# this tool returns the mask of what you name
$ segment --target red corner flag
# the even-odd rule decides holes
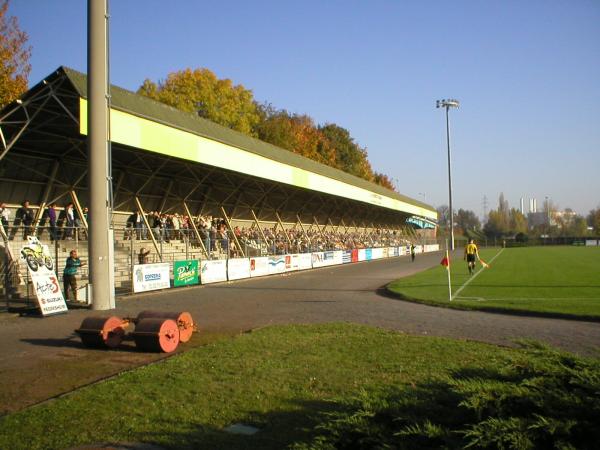
[[[449,258],[446,254],[446,256],[444,256],[440,264],[446,267],[447,268],[449,268],[450,264]]]

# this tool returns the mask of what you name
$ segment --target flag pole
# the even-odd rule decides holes
[[[449,301],[452,301],[451,277],[450,270],[450,263],[448,247],[448,241],[446,238],[446,258],[448,262],[447,268],[448,286]]]

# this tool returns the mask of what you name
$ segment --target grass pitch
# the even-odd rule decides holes
[[[141,442],[157,444],[165,449],[308,449],[357,448],[356,442],[363,442],[362,448],[464,448],[467,444],[491,448],[556,448],[555,441],[565,448],[590,448],[600,440],[600,431],[596,425],[600,412],[600,361],[569,356],[533,347],[527,350],[503,348],[481,343],[408,335],[349,323],[305,326],[275,326],[196,348],[163,361],[81,389],[47,403],[0,418],[0,448],[13,450],[64,449],[80,445]],[[238,422],[259,429],[255,435],[228,434],[227,427]],[[510,420],[510,428],[486,430],[489,418],[495,424],[494,413]],[[532,443],[527,447],[510,442],[484,444],[508,436]],[[350,445],[327,443],[338,436],[351,441]]]
[[[487,270],[478,263],[476,273],[470,277],[465,261],[455,259],[451,261],[451,272],[453,300],[449,301],[446,269],[442,266],[390,283],[388,289],[406,299],[437,305],[462,309],[501,310],[590,319],[600,319],[600,249],[596,247],[537,247],[497,249],[483,249],[480,256],[491,265]]]

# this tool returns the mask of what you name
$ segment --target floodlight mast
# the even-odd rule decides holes
[[[450,230],[450,246],[451,250],[455,250],[454,227],[452,195],[451,166],[450,136],[449,129],[449,108],[458,108],[460,104],[458,100],[454,99],[443,99],[436,101],[436,108],[445,108],[446,112],[447,147],[448,169],[449,202]]]

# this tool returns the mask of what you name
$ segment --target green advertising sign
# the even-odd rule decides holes
[[[198,268],[198,260],[184,260],[180,261],[174,261],[174,287],[192,285],[199,283]]]

